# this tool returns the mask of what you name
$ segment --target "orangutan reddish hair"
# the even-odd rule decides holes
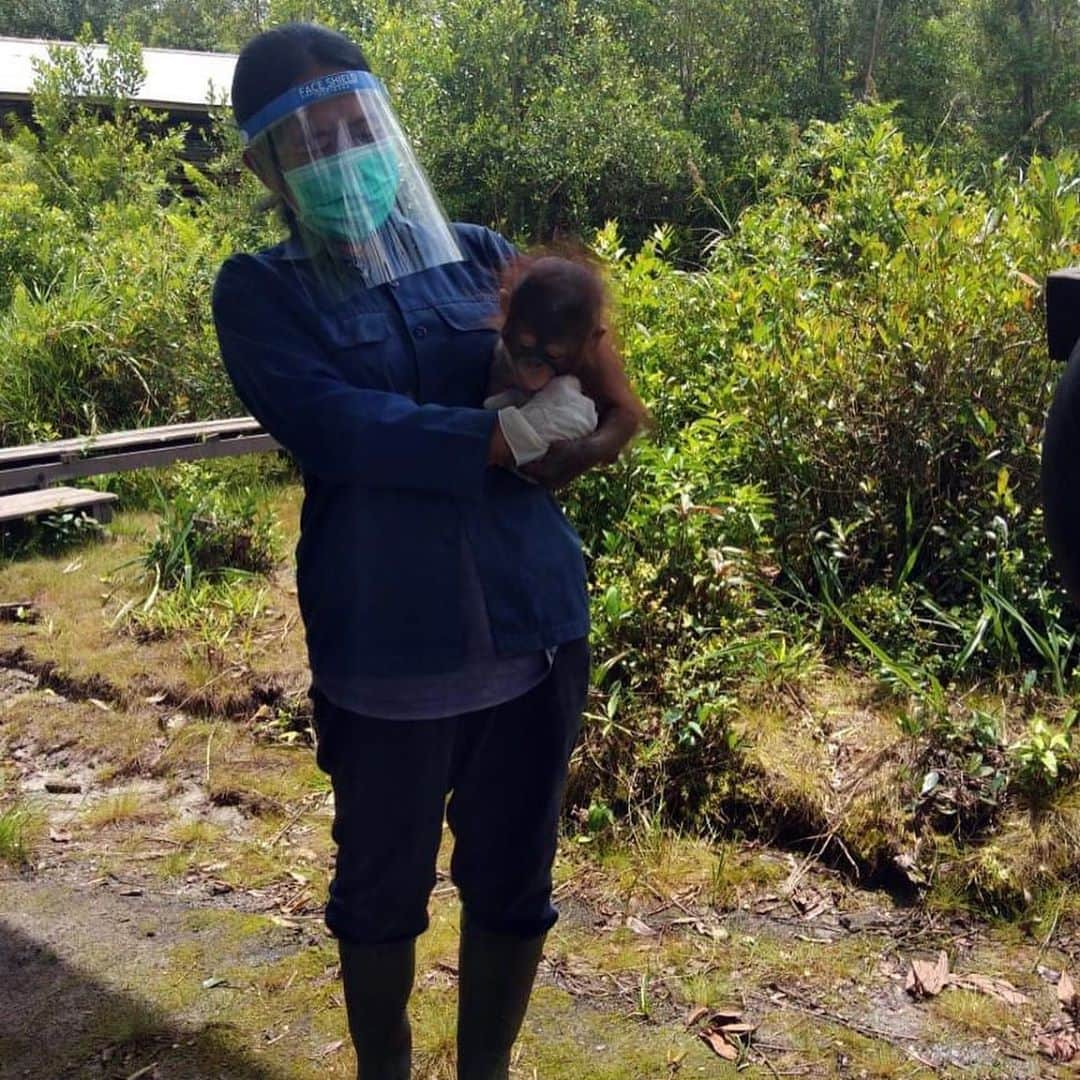
[[[647,411],[628,381],[609,326],[609,298],[600,272],[583,258],[546,255],[521,257],[510,265],[503,274],[500,291],[500,315],[496,326],[500,335],[488,395],[514,387],[531,394],[556,375],[574,375],[580,380],[583,392],[593,399],[605,423],[616,422],[628,440],[646,421]]]

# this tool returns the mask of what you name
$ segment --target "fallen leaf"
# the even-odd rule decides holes
[[[689,1029],[696,1025],[700,1020],[709,1014],[709,1008],[705,1006],[698,1006],[688,1014],[684,1022],[685,1027]]]
[[[106,712],[111,712],[112,708],[108,703],[96,698],[91,697],[86,700],[99,709]]]
[[[977,974],[953,975],[948,978],[948,983],[962,989],[967,989],[994,997],[1010,1005],[1017,1006],[1030,1003],[1030,999],[1006,980]]]
[[[66,843],[71,841],[71,834],[64,830],[50,828],[49,833],[49,840],[56,843]]]
[[[710,1027],[719,1029],[726,1026],[739,1023],[743,1020],[742,1013],[738,1012],[720,1011],[714,1011],[710,1018]]]
[[[291,930],[300,929],[300,923],[278,915],[271,915],[270,920],[274,925]]]
[[[625,924],[633,933],[644,936],[653,936],[657,934],[657,931],[635,915],[631,915],[626,918]]]
[[[1061,1062],[1070,1062],[1080,1049],[1080,1036],[1076,1031],[1059,1033],[1051,1035],[1040,1035],[1035,1038],[1040,1052],[1054,1060]]]
[[[698,1037],[703,1041],[719,1056],[725,1060],[734,1062],[738,1061],[745,1046],[758,1025],[746,1022],[741,1012],[732,1011],[712,1011],[709,1016],[708,1024],[698,1032]],[[701,1019],[704,1014],[701,1009],[696,1009],[688,1019],[688,1027]]]
[[[1062,971],[1057,984],[1057,996],[1060,1003],[1065,1009],[1071,1013],[1075,1011],[1077,1007],[1077,993],[1073,982],[1067,971]]]
[[[202,981],[202,989],[210,989],[226,984],[226,979],[222,977],[210,977]]]
[[[736,1062],[739,1058],[739,1051],[729,1043],[722,1033],[706,1028],[697,1035],[703,1041],[720,1057],[727,1061]]]
[[[289,877],[299,884],[304,885],[309,883],[309,877],[296,871],[290,870],[288,873]]]
[[[155,1078],[159,1075],[157,1069],[157,1062],[154,1062],[149,1065],[144,1067],[129,1075],[125,1080],[150,1080],[150,1078]]]
[[[343,1047],[344,1041],[343,1039],[339,1039],[325,1045],[318,1053],[317,1056],[321,1058],[335,1053]]]
[[[949,977],[948,956],[942,950],[934,961],[916,959],[912,959],[905,983],[905,990],[916,999],[938,995],[947,983]]]
[[[160,704],[167,698],[168,694],[165,690],[144,698],[145,703],[152,704]]]

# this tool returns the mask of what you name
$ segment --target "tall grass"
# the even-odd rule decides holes
[[[23,802],[17,802],[0,809],[0,861],[19,868],[30,863],[36,841],[44,829],[44,819],[40,812]]]

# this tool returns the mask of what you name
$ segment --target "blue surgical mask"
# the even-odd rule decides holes
[[[292,194],[299,220],[304,226],[326,237],[348,243],[360,243],[384,224],[393,208],[401,182],[401,165],[392,143],[386,140],[353,147],[286,171],[283,175]]]

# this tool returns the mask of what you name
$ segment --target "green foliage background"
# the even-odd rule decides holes
[[[497,226],[524,243],[565,229],[584,232],[609,267],[627,364],[654,417],[654,428],[615,469],[586,477],[568,494],[569,512],[586,541],[592,576],[599,711],[590,717],[612,762],[635,761],[635,770],[599,769],[598,798],[629,804],[628,775],[642,775],[668,813],[688,815],[707,805],[739,741],[731,720],[737,698],[812,673],[823,656],[849,655],[943,717],[947,687],[993,674],[1064,696],[1073,693],[1074,624],[1051,580],[1036,498],[1040,427],[1057,374],[1043,346],[1042,283],[1047,272],[1080,258],[1080,160],[1064,146],[1076,135],[1077,11],[1031,0],[1026,23],[1015,21],[1016,5],[765,0],[754,6],[707,0],[691,3],[455,0],[437,5],[376,2],[311,11],[281,5],[245,23],[240,5],[204,13],[215,44],[232,44],[266,19],[313,13],[361,38],[453,214]],[[0,143],[0,444],[238,413],[209,325],[209,289],[223,257],[277,238],[224,117],[212,132],[218,156],[201,172],[182,159],[182,132],[129,103],[141,75],[138,47],[114,34],[108,59],[61,53],[40,79],[32,128],[10,125]],[[176,10],[163,3],[143,39],[178,44]],[[106,107],[79,103],[87,89]]]

